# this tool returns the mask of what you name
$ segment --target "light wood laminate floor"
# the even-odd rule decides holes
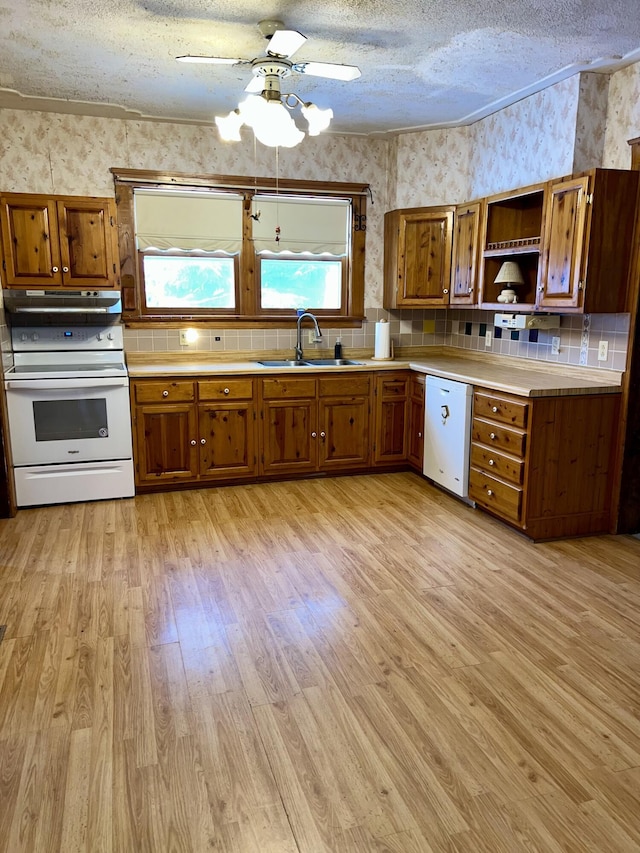
[[[26,510],[0,524],[0,625],[6,626],[0,645],[0,851],[59,851],[218,851],[222,853],[361,853],[640,851],[640,541],[630,537],[602,537],[536,545],[407,473],[172,492],[124,500]]]

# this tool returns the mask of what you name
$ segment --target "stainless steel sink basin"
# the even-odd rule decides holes
[[[360,362],[342,358],[322,358],[318,359],[308,359],[307,363],[312,366],[353,366],[363,364]]]
[[[262,360],[258,361],[257,363],[267,367],[312,367],[347,366],[360,365],[361,362],[340,358],[321,358],[319,359],[298,360],[292,359],[284,359]]]
[[[288,359],[277,359],[273,360],[263,360],[256,362],[264,366],[271,367],[304,367],[309,366],[308,362],[304,360]]]

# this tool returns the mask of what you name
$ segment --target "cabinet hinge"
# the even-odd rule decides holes
[[[590,194],[586,194],[585,198],[586,204],[592,204],[593,202],[593,193],[588,193]]]
[[[116,271],[116,266],[114,262],[113,267],[113,272],[115,275]]]
[[[3,270],[6,271],[6,261],[4,258],[2,262]]]
[[[115,223],[114,222],[113,216],[110,216],[110,223],[111,227],[113,227]]]

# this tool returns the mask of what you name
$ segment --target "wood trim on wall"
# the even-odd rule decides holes
[[[640,309],[640,193],[639,189],[633,243],[633,256],[630,271],[628,294],[628,310],[630,317],[627,363],[622,381],[621,414],[619,429],[619,463],[617,469],[617,486],[614,490],[614,519],[613,532],[624,534],[640,532],[640,394],[636,391],[640,385],[640,324],[638,316]],[[640,172],[640,136],[627,141],[631,148],[631,170]]]

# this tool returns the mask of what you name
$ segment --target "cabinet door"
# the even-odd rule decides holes
[[[456,208],[453,245],[452,281],[450,299],[450,304],[474,304],[477,300],[477,264],[479,245],[480,203],[474,203]]]
[[[551,186],[549,193],[544,234],[543,272],[540,280],[537,307],[549,310],[581,307],[584,295],[583,251],[589,216],[589,207],[587,200],[589,185],[589,176],[561,182]]]
[[[200,404],[199,409],[199,468],[201,477],[218,477],[222,478],[254,475],[256,471],[255,408],[253,402],[231,402],[226,404]]]
[[[98,288],[112,287],[118,284],[117,264],[115,246],[115,215],[113,204],[107,199],[65,199],[57,202],[57,209],[60,237],[60,247],[64,285]]]
[[[263,455],[263,473],[292,473],[316,470],[318,456],[317,403],[314,395],[314,399],[270,399],[263,402],[262,439]]]
[[[2,234],[6,286],[25,287],[32,285],[39,285],[47,288],[63,284],[55,202],[45,196],[17,194],[2,198]]]
[[[374,464],[397,463],[406,461],[407,431],[408,422],[407,417],[408,384],[409,378],[407,373],[394,373],[376,376],[376,393],[375,397],[376,425],[374,444]]]
[[[136,466],[138,479],[141,483],[195,479],[197,475],[198,451],[195,406],[187,404],[168,404],[164,406],[137,406],[135,412],[136,449],[137,453]]]
[[[408,307],[426,307],[430,305],[446,305],[449,301],[453,216],[453,208],[422,208],[393,211],[385,214],[385,281],[384,308]]]
[[[319,467],[324,470],[350,469],[367,466],[369,459],[369,396],[355,396],[347,398],[321,398],[319,404]]]
[[[412,376],[410,381],[411,385],[410,397],[408,403],[408,417],[409,423],[407,443],[407,459],[413,467],[422,472],[423,468],[424,446],[425,387],[425,376]]]

